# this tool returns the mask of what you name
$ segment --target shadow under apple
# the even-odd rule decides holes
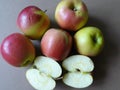
[[[95,57],[91,57],[94,62],[95,66],[95,68],[93,72],[94,81],[94,85],[100,84],[98,85],[100,85],[104,83],[104,81],[108,74],[107,73],[108,70],[110,66],[109,62],[114,62],[114,60],[110,59],[115,57],[117,56],[119,51],[118,52],[118,47],[119,47],[114,41],[110,40],[111,35],[110,37],[109,32],[111,30],[108,30],[109,28],[107,24],[108,23],[106,23],[103,21],[99,19],[92,16],[91,15],[86,26],[94,26],[100,28],[102,30],[104,38],[104,47],[102,51],[99,55]]]

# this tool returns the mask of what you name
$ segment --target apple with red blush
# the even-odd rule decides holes
[[[14,33],[12,34],[11,34],[4,39],[1,44],[0,51],[1,49],[1,54],[5,61],[9,63],[11,65],[16,67],[20,67],[25,66],[33,62],[33,61],[35,57],[35,49],[33,43],[26,37],[22,34],[20,33]]]
[[[88,19],[88,11],[87,7],[83,1],[79,0],[61,0],[58,4],[55,11],[55,17],[56,21],[61,28],[72,31],[76,31],[81,28],[87,23]]]
[[[40,47],[41,45],[41,51],[45,56],[50,57],[56,60],[56,61],[60,61],[66,58],[69,54],[71,50],[72,46],[72,36],[67,32],[63,30],[59,29],[52,28],[48,30],[43,36],[41,40]]]
[[[46,13],[39,8],[35,6],[29,6],[25,8],[19,13],[19,14],[17,18],[17,25],[22,32],[28,37],[31,39],[40,39],[45,32],[46,32],[50,25],[50,20]]]

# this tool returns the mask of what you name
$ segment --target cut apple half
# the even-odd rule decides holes
[[[29,69],[28,71],[27,69],[26,76],[26,77],[28,81],[32,87],[38,90],[53,90],[55,88],[56,84],[56,82],[54,81],[55,80],[45,74],[40,72],[39,70],[35,69]]]
[[[58,62],[51,58],[43,56],[38,56],[35,60],[34,65],[40,72],[44,73],[49,76],[53,78],[58,78],[62,73],[62,69],[60,65],[59,66]]]
[[[26,73],[26,77],[31,86],[34,86],[32,87],[38,90],[52,90],[54,89],[56,85],[56,81],[55,80],[60,77],[62,73],[62,69],[58,62],[48,57],[43,56],[39,56],[35,59],[35,63],[34,61],[32,68],[28,69]]]
[[[73,72],[76,71],[85,72],[89,72],[93,71],[94,67],[93,61],[88,57],[83,55],[75,55],[71,56],[65,59],[62,64],[63,68],[64,68],[69,71]]]
[[[90,86],[93,82],[93,78],[91,74],[91,72],[92,72],[94,68],[94,64],[93,62],[89,57],[81,55],[75,55],[71,56],[65,59],[62,63],[63,68],[69,72],[63,76],[63,82],[67,85],[74,88],[84,88]]]

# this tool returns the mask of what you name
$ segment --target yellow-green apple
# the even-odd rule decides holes
[[[51,58],[43,56],[39,56],[37,57],[36,58],[32,68],[28,69],[26,73],[26,77],[31,86],[32,86],[37,90],[53,90],[55,88],[56,84],[55,78],[56,79],[60,77],[62,73],[62,69],[60,65],[59,65],[57,61],[56,61]]]
[[[89,56],[95,56],[99,54],[102,49],[104,45],[104,38],[102,33],[100,29],[96,27],[88,26],[90,27],[85,27],[81,29],[75,33],[74,38],[76,45],[77,51],[81,54]]]
[[[70,30],[72,31],[76,31],[85,25],[88,19],[88,10],[84,2],[80,0],[61,0],[59,4],[57,5],[55,13],[55,18],[58,24],[64,29]]]
[[[83,55],[72,55],[74,56],[70,56],[63,61],[62,64],[63,68],[69,72],[67,73],[64,75],[63,74],[63,79],[62,79],[65,84],[71,87],[76,88],[85,88],[89,86],[93,83],[93,78],[91,74],[91,72],[92,72],[94,68],[94,64],[92,60],[88,57]]]
[[[31,63],[31,61],[32,63],[35,57],[35,49],[32,42],[26,37],[22,34],[18,33],[14,33],[12,34],[11,34],[4,39],[1,45],[1,54],[6,61],[10,64],[17,67],[25,66]]]
[[[71,35],[67,32],[63,30],[59,29],[52,28],[48,30],[43,36],[41,40],[41,46],[40,44],[41,48],[41,51],[44,55],[52,58],[58,61],[60,61],[67,57],[70,52],[70,51],[72,47],[72,39]]]
[[[25,8],[19,13],[17,20],[17,24],[21,31],[27,36],[31,39],[40,39],[45,32],[46,32],[50,25],[50,21],[48,16],[46,15],[44,11],[43,11],[39,8],[35,6],[29,6]]]

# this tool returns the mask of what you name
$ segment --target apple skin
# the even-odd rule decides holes
[[[72,39],[71,35],[67,32],[63,30],[59,29],[52,28],[50,29],[46,32],[41,40],[41,46],[40,44],[41,48],[41,52],[46,56],[52,58],[57,61],[61,61],[67,57],[71,50],[72,46]]]
[[[14,33],[12,34],[11,34],[5,38],[2,42],[1,47],[1,54],[4,59],[10,64],[13,66],[19,67],[28,65],[29,63],[30,65],[31,61],[32,63],[35,57],[35,49],[31,41],[26,37],[22,34],[18,33]]]
[[[35,6],[29,6],[25,8],[19,13],[17,20],[17,25],[19,28],[25,35],[31,39],[40,39],[45,32],[46,32],[50,25],[50,22],[49,17],[45,14],[46,13],[42,11],[42,10]]]
[[[55,13],[55,18],[57,22],[60,26],[61,28],[72,31],[76,31],[82,27],[87,23],[88,17],[88,11],[86,5],[80,0],[61,0],[61,2],[57,5]]]
[[[76,32],[74,36],[74,40],[76,44],[76,46],[75,46],[77,50],[79,53],[80,54],[86,55],[89,56],[96,56],[100,53],[103,48],[104,44],[104,38],[102,33],[100,29],[96,27],[88,26],[90,27],[85,27]]]

